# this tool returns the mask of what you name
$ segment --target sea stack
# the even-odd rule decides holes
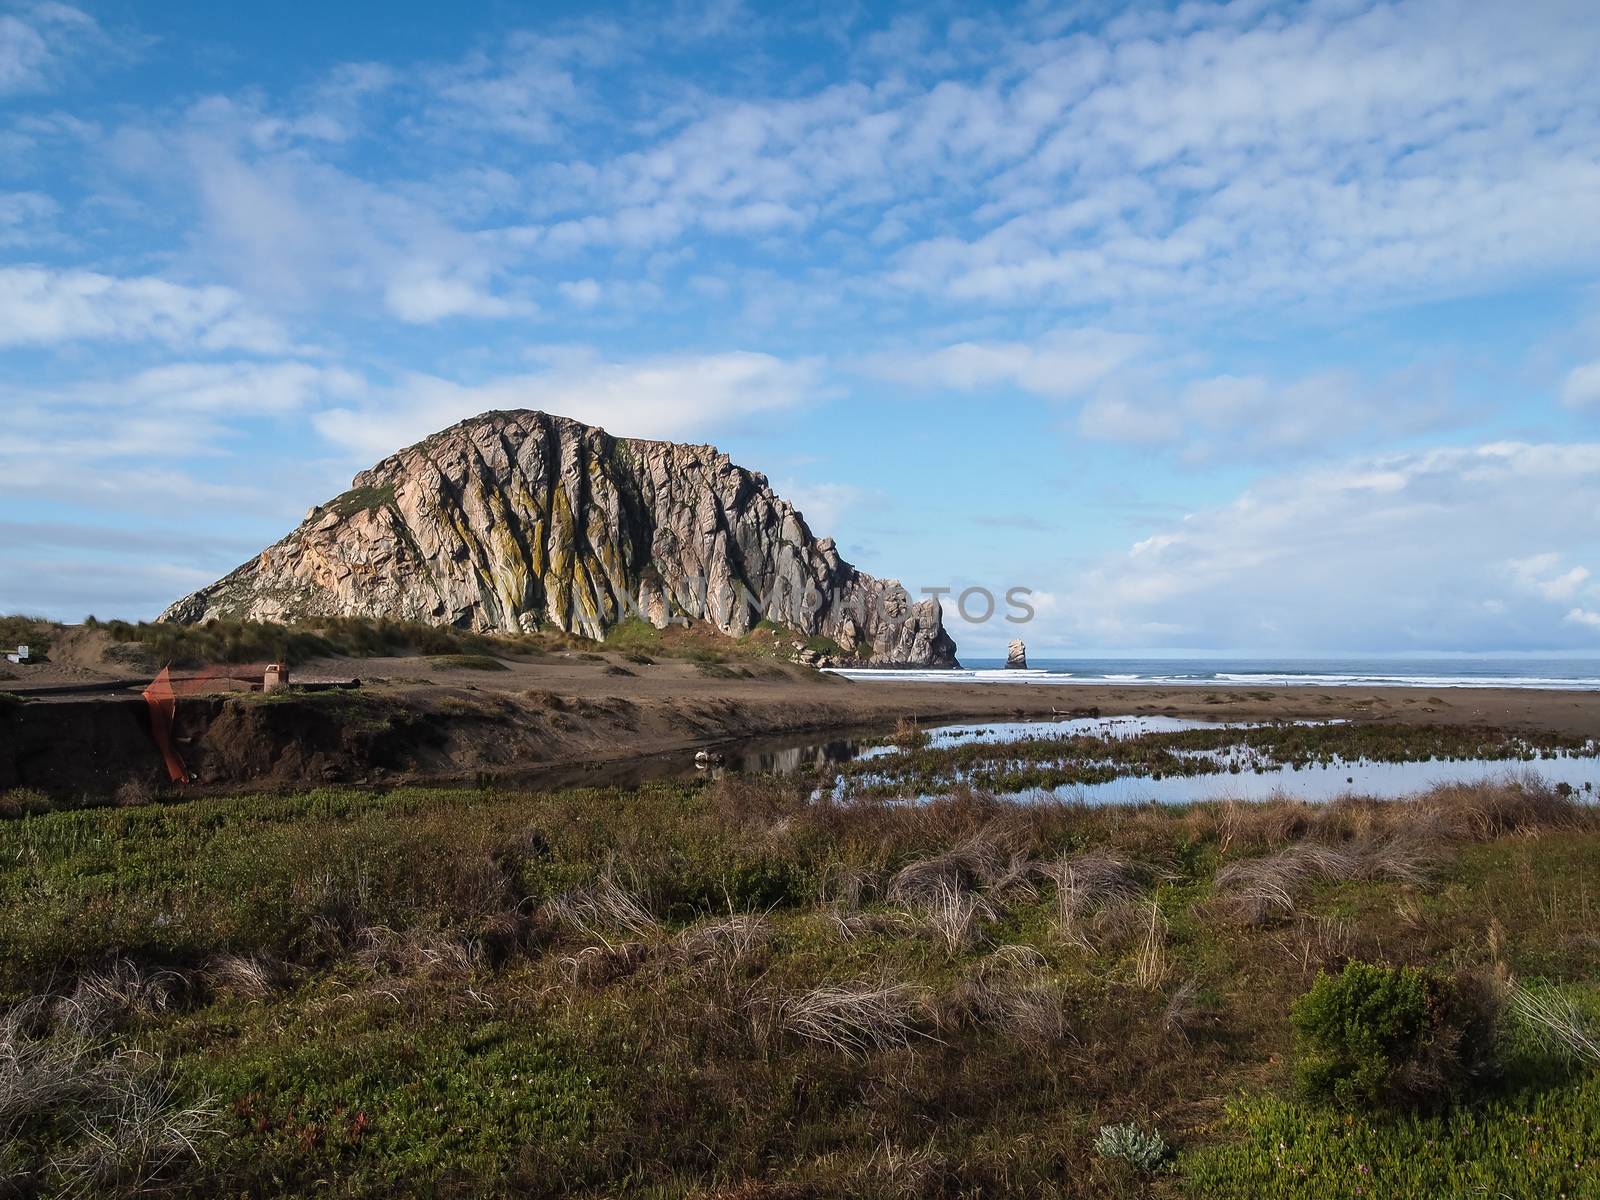
[[[1020,640],[1012,640],[1008,647],[1007,659],[1005,665],[1006,669],[1027,670],[1027,664],[1025,644]]]
[[[226,577],[171,606],[160,619],[193,625],[214,618],[278,621],[330,616],[389,618],[509,635],[552,628],[598,640],[623,621],[640,617],[660,627],[689,618],[740,638],[766,620],[804,638],[825,638],[854,660],[881,666],[954,667],[956,650],[935,598],[914,601],[898,582],[870,577],[842,559],[832,539],[815,537],[800,512],[772,490],[765,476],[742,468],[712,446],[621,438],[568,418],[521,410],[486,413],[448,428],[359,474],[348,492],[312,509],[300,526]]]

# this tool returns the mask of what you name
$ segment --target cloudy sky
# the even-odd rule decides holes
[[[484,408],[538,407],[601,424],[614,433],[715,442],[775,483],[860,566],[919,587],[1034,588],[1033,653],[1600,651],[1600,7],[1591,0],[1425,0],[977,6],[575,5],[40,3],[0,3],[0,612],[143,617],[238,564],[388,451]],[[1015,628],[964,625],[952,629],[968,654],[992,652]]]

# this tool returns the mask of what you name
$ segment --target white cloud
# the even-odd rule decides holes
[[[1566,567],[1560,554],[1551,552],[1512,560],[1506,564],[1507,574],[1521,590],[1553,602],[1569,601],[1577,595],[1592,576],[1587,568],[1577,565]]]
[[[450,317],[469,316],[496,318],[533,311],[526,302],[515,303],[486,293],[463,279],[444,278],[425,267],[417,276],[405,271],[385,288],[384,299],[389,311],[403,321],[416,324],[429,323]]]
[[[64,499],[81,506],[116,508],[127,504],[144,508],[165,495],[186,506],[197,501],[260,499],[253,480],[205,484],[187,473],[194,467],[250,448],[254,462],[277,462],[279,457],[244,435],[254,421],[294,417],[365,395],[365,381],[345,369],[294,362],[171,363],[127,375],[80,381],[50,389],[13,389],[8,398],[5,441],[0,447],[0,475],[7,498]],[[283,447],[298,441],[285,435]]]
[[[1149,645],[1148,623],[1177,627],[1154,645],[1272,651],[1561,647],[1572,643],[1573,625],[1588,623],[1567,610],[1591,574],[1552,555],[1527,556],[1523,551],[1531,529],[1549,544],[1573,547],[1573,553],[1600,554],[1594,515],[1600,511],[1600,444],[1556,445],[1501,443],[1355,460],[1334,468],[1263,480],[1228,505],[1200,510],[1087,571],[1063,599],[1063,631],[1083,645]]]
[[[1442,373],[1411,369],[1368,380],[1349,370],[1327,369],[1284,380],[1255,375],[1197,373],[1196,355],[1168,347],[1152,336],[1083,328],[1055,330],[1031,341],[966,341],[923,352],[898,351],[867,358],[868,372],[920,386],[977,391],[1006,385],[1051,400],[1079,400],[1077,430],[1088,438],[1170,449],[1193,462],[1305,454],[1441,428],[1455,416],[1449,381]]]
[[[624,50],[620,31],[606,22],[591,21],[554,34],[519,31],[508,36],[492,53],[477,50],[458,63],[430,68],[422,79],[429,96],[428,122],[441,137],[479,139],[486,133],[506,135],[521,142],[540,144],[557,140],[566,125],[578,118],[593,116],[599,104],[577,81],[576,69],[609,66]]]
[[[873,496],[869,490],[853,484],[832,482],[806,483],[786,481],[774,484],[777,493],[791,502],[803,515],[814,536],[840,538],[842,525],[846,516],[866,504]]]
[[[1595,629],[1600,629],[1600,612],[1576,608],[1572,608],[1564,618],[1567,622]]]
[[[289,122],[227,98],[213,98],[192,107],[176,133],[127,132],[118,141],[122,165],[150,181],[167,187],[176,167],[186,174],[199,208],[193,248],[196,259],[225,272],[238,287],[278,304],[313,309],[354,296],[369,301],[403,323],[424,324],[455,317],[497,318],[532,313],[530,301],[498,292],[503,240],[461,231],[440,213],[440,196],[429,195],[430,186],[377,184],[320,158],[322,141],[349,133],[342,121],[308,132],[306,115]]]
[[[1585,217],[1600,204],[1600,167],[1591,155],[1600,115],[1590,84],[1600,65],[1594,6],[1556,1],[1521,9],[1439,0],[1365,4],[1316,0],[1290,8],[1194,3],[1056,36],[1043,12],[894,27],[889,36],[915,48],[908,62],[858,54],[850,79],[743,96],[689,95],[663,119],[659,83],[588,75],[599,60],[564,54],[530,85],[509,54],[497,65],[474,61],[460,70],[487,77],[484,111],[535,138],[555,137],[551,87],[587,115],[603,99],[625,148],[619,153],[533,164],[524,194],[547,252],[644,247],[707,233],[760,240],[785,254],[806,254],[833,233],[856,244],[906,243],[887,271],[877,261],[852,264],[895,287],[950,300],[1016,305],[1044,298],[1072,307],[1128,302],[1166,308],[1202,301],[1251,306],[1306,297],[1360,302],[1380,297],[1448,294],[1600,259],[1600,231]]]
[[[619,436],[684,439],[718,424],[735,422],[762,412],[795,407],[823,395],[817,363],[789,362],[765,354],[746,352],[669,356],[633,361],[606,361],[587,349],[547,351],[548,369],[539,373],[492,379],[472,386],[425,374],[406,375],[392,388],[362,406],[327,409],[316,416],[314,425],[325,438],[366,456],[380,457],[467,417],[495,409],[539,409],[605,427]]]
[[[1349,370],[1325,370],[1282,381],[1258,375],[1208,375],[1182,382],[1156,371],[1117,381],[1087,402],[1079,425],[1085,433],[1114,440],[1150,441],[1158,431],[1162,440],[1174,443],[1189,461],[1233,460],[1324,453],[1331,449],[1442,428],[1451,418],[1453,405],[1444,380],[1413,369],[1370,381]],[[1109,405],[1125,422],[1114,426],[1104,421]]]
[[[237,293],[221,286],[192,287],[149,276],[120,278],[85,270],[57,270],[40,267],[0,267],[0,346],[49,344],[74,340],[156,341],[211,350],[237,349],[265,353],[285,350],[286,337],[276,322],[251,312]]]
[[[595,19],[507,37],[447,63],[345,65],[322,86],[277,104],[213,97],[184,116],[178,134],[144,134],[144,171],[164,188],[180,165],[199,199],[195,253],[227,267],[238,287],[309,305],[329,296],[363,295],[403,322],[520,315],[547,272],[528,269],[543,258],[584,259],[577,272],[603,288],[638,281],[641,250],[682,249],[684,270],[703,277],[699,240],[746,242],[724,265],[770,303],[764,269],[816,268],[787,301],[802,306],[845,293],[859,306],[899,292],[938,305],[1186,310],[1197,304],[1252,308],[1304,299],[1358,306],[1418,295],[1449,295],[1600,262],[1600,167],[1592,155],[1600,114],[1590,83],[1600,69],[1600,34],[1593,5],[1477,6],[1466,20],[1456,0],[1375,3],[1311,0],[1290,9],[1196,3],[1060,33],[1061,20],[1045,12],[894,24],[884,37],[917,47],[911,60],[889,63],[863,50],[808,74],[750,73],[710,93],[701,79],[650,68],[664,30]],[[382,117],[362,106],[375,94],[392,103]]]
[[[877,356],[867,361],[868,370],[883,377],[923,386],[976,390],[1006,383],[1043,396],[1065,398],[1081,395],[1152,345],[1149,337],[1089,328],[1056,330],[1034,341],[960,342],[929,352],[899,352]]]
[[[1561,398],[1563,403],[1570,407],[1577,408],[1600,407],[1600,360],[1573,368],[1566,376],[1561,387]]]
[[[9,248],[40,245],[58,238],[52,226],[60,206],[49,196],[35,192],[16,192],[12,193],[0,193],[0,248]]]
[[[589,308],[598,303],[602,295],[602,286],[591,277],[572,281],[564,281],[557,286],[560,291],[571,303],[581,308]]]
[[[44,91],[54,83],[63,63],[75,55],[84,43],[100,40],[100,31],[96,22],[80,10],[61,3],[48,2],[34,4],[12,13],[0,13],[0,95]]]
[[[1573,242],[1560,233],[1600,201],[1600,167],[1584,148],[1598,116],[1585,82],[1600,61],[1592,8],[1553,4],[1526,14],[1480,6],[1467,17],[1447,0],[1401,5],[1306,4],[1290,13],[1188,4],[1177,16],[1152,15],[1136,37],[1115,28],[1040,46],[1026,75],[991,90],[1035,140],[985,185],[992,214],[1012,217],[968,236],[933,235],[904,251],[897,282],[1003,304],[1046,294],[1074,303],[1215,299],[1234,304],[1333,294],[1436,292],[1600,254],[1600,231]],[[1031,96],[1031,122],[1014,110],[1023,94]]]

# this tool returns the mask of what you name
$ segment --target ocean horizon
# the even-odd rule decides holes
[[[1474,687],[1573,690],[1600,690],[1600,658],[1454,656],[1447,658],[1173,658],[1159,659],[1031,658],[1028,670],[1005,670],[1003,658],[962,658],[960,667],[948,670],[841,668],[834,672],[852,678],[947,682],[1022,683],[1049,685],[1161,684],[1166,685],[1279,687],[1306,686],[1455,688]]]

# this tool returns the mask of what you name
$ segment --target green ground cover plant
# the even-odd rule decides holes
[[[1578,1194],[1594,1136],[1597,1064],[1584,1056],[1596,1010],[1592,909],[1600,836],[1593,808],[1526,783],[1443,789],[1411,801],[1092,809],[1060,802],[1019,807],[968,788],[923,804],[813,801],[803,781],[735,777],[622,790],[338,789],[39,814],[19,802],[0,826],[0,1013],[0,1176],[19,1194],[725,1196],[1438,1196],[1464,1181],[1521,1195]],[[1351,963],[1496,979],[1535,998],[1498,1046],[1502,1071],[1428,1111],[1351,1112],[1305,1098],[1298,1086],[1294,1004]],[[1133,1126],[1169,1147],[1154,1168],[1097,1150],[1102,1127]]]

